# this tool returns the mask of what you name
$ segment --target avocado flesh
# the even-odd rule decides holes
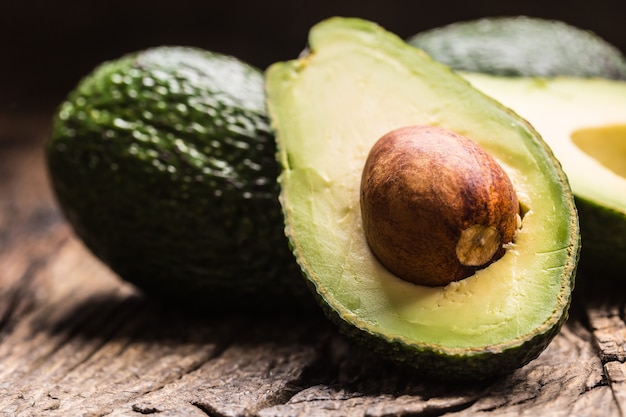
[[[463,76],[477,88],[508,106],[525,118],[538,130],[560,161],[569,179],[580,215],[580,224],[584,248],[581,253],[580,268],[598,277],[622,275],[626,265],[626,82],[601,79],[585,79],[566,77],[543,78],[525,77],[514,77],[510,78],[463,72]]]
[[[200,49],[175,46],[162,46],[130,54],[100,65],[82,80],[59,107],[46,149],[49,176],[59,204],[73,228],[89,249],[122,278],[156,298],[199,309],[272,308],[303,305],[309,297],[282,230],[283,222],[276,181],[278,166],[275,157],[275,144],[266,113],[262,73],[240,60]]]
[[[317,25],[310,31],[308,54],[297,60],[273,64],[266,72],[266,87],[270,115],[276,132],[281,165],[281,200],[286,220],[286,232],[298,261],[323,309],[344,331],[395,360],[414,365],[427,375],[448,379],[483,378],[508,372],[536,357],[555,334],[567,315],[579,248],[577,217],[567,180],[545,144],[525,121],[473,88],[460,77],[376,24],[358,19],[332,18]],[[416,124],[431,124],[453,130],[479,143],[499,161],[515,185],[524,215],[523,224],[512,246],[501,259],[468,278],[442,287],[426,287],[408,283],[389,273],[370,252],[362,230],[359,203],[359,183],[364,162],[373,143],[384,134],[396,128]]]

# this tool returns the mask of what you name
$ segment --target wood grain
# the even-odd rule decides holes
[[[423,380],[417,373],[390,364],[344,339],[320,314],[257,316],[231,314],[198,316],[153,302],[114,275],[82,246],[59,212],[48,185],[41,145],[47,134],[49,114],[6,115],[0,117],[0,415],[5,416],[255,416],[269,417],[296,416],[509,416],[530,415],[553,416],[622,416],[626,411],[625,325],[622,289],[593,277],[580,277],[571,316],[561,332],[539,358],[504,379],[468,385],[453,385]]]

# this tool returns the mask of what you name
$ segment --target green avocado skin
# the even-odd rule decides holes
[[[408,43],[425,51],[435,59],[454,69],[459,70],[505,76],[535,76],[546,77],[564,75],[583,77],[598,77],[612,79],[626,79],[626,59],[620,50],[592,32],[573,26],[561,21],[522,16],[500,16],[453,23],[418,33],[407,39]]]
[[[576,206],[579,213],[581,233],[584,247],[580,257],[579,268],[582,273],[595,278],[622,278],[626,261],[626,213],[603,206],[580,196],[575,196]]]
[[[262,74],[256,69],[234,58],[198,49],[175,46],[162,46],[127,55],[102,64],[82,80],[58,110],[45,151],[50,180],[60,206],[76,233],[91,251],[121,277],[153,296],[195,307],[220,309],[233,307],[278,308],[300,305],[305,297],[306,289],[283,232],[283,219],[278,197],[276,150],[265,108]]]

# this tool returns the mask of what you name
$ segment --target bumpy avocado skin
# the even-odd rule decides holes
[[[603,39],[593,32],[572,26],[564,22],[523,16],[500,16],[453,23],[445,26],[438,27],[413,35],[407,42],[429,53],[432,57],[456,70],[486,73],[505,76],[539,76],[546,77],[564,75],[583,77],[599,77],[613,79],[626,79],[626,59],[620,50]]]
[[[275,159],[275,143],[269,126],[265,108],[262,75],[258,70],[234,58],[198,49],[174,46],[164,46],[138,52],[104,63],[83,79],[58,110],[45,150],[50,179],[59,204],[76,233],[91,251],[121,277],[155,297],[205,309],[242,307],[273,308],[301,305],[306,291],[285,237],[276,181],[278,166]]]

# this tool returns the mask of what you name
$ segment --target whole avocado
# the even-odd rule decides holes
[[[45,151],[50,181],[60,206],[76,233],[90,250],[120,276],[154,297],[200,308],[278,308],[300,305],[306,290],[283,231],[283,220],[278,197],[276,150],[266,111],[262,72],[235,58],[196,48],[177,46],[161,46],[133,53],[101,64],[82,80],[59,107]]]
[[[503,76],[528,76],[547,77],[556,76],[597,77],[613,79],[626,79],[626,58],[620,50],[593,32],[569,24],[563,21],[526,16],[497,16],[457,22],[420,32],[407,39],[408,43],[425,51],[435,59],[456,70],[484,73]]]

